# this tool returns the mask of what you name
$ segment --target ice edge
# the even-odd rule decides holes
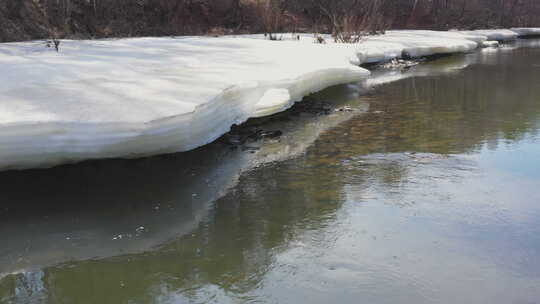
[[[362,45],[346,46],[340,45],[310,46],[307,51],[323,48],[333,51],[319,54],[340,56],[338,66],[322,65],[314,70],[309,69],[292,78],[265,80],[250,80],[230,86],[213,98],[195,106],[194,110],[171,116],[139,122],[31,122],[27,121],[0,123],[0,170],[42,168],[93,159],[114,158],[133,158],[187,151],[212,142],[228,131],[233,124],[240,124],[250,118],[271,115],[285,110],[307,95],[335,85],[358,82],[369,77],[369,72],[357,66],[361,63],[381,62],[404,56],[418,57],[431,55],[468,52],[482,46],[497,45],[488,41],[505,41],[527,36],[536,36],[540,34],[540,29],[530,28],[507,30],[482,30],[466,32],[406,31],[390,31],[387,35],[372,37]],[[1,103],[8,103],[8,95],[0,90]],[[247,38],[258,38],[254,35]]]

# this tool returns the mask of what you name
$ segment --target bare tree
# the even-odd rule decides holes
[[[256,7],[257,13],[261,21],[264,32],[267,37],[271,40],[280,40],[281,38],[277,35],[283,28],[286,16],[282,0],[257,0]]]
[[[328,29],[332,34],[336,42],[347,43],[355,43],[360,42],[365,35],[382,33],[387,29],[388,25],[381,10],[385,0],[311,0],[328,22]]]

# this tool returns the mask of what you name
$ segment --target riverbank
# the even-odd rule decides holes
[[[171,302],[219,303],[268,302],[358,303],[358,299],[371,303],[454,303],[527,303],[539,298],[538,286],[540,267],[538,263],[539,165],[540,90],[535,81],[539,72],[540,40],[521,40],[511,44],[427,61],[405,70],[374,70],[365,85],[377,85],[367,92],[357,85],[340,85],[315,94],[253,129],[284,132],[279,138],[269,138],[235,147],[219,141],[193,151],[134,160],[100,160],[42,170],[1,172],[0,225],[0,302],[30,303],[49,302],[90,303]],[[317,105],[329,114],[319,113],[310,105]]]
[[[470,52],[495,39],[506,41],[538,33],[540,29],[461,32],[412,31],[390,31],[385,35],[369,37],[360,44],[337,44],[327,37],[324,44],[313,43],[313,35],[297,35],[281,41],[268,41],[257,35],[213,38],[203,37],[153,38],[83,41],[65,40],[60,43],[59,52],[41,42],[0,44],[0,62],[5,72],[0,77],[4,85],[0,92],[0,118],[0,170],[45,167],[91,159],[112,158],[132,158],[187,151],[211,142],[227,132],[232,125],[244,123],[248,118],[268,116],[285,110],[305,96],[334,85],[359,82],[369,78],[369,71],[358,66],[365,64],[389,61],[395,59]]]
[[[241,176],[257,168],[263,168],[301,157],[324,134],[354,118],[383,119],[389,115],[381,105],[369,104],[374,95],[380,94],[380,86],[413,77],[422,78],[426,76],[449,77],[494,52],[486,50],[469,56],[448,57],[414,66],[409,69],[374,69],[369,80],[362,84],[337,86],[309,96],[286,111],[267,117],[251,119],[210,144],[188,152],[133,160],[114,159],[89,161],[74,165],[60,166],[45,170],[27,170],[0,172],[0,184],[5,185],[0,203],[4,207],[0,211],[0,239],[9,238],[11,242],[0,250],[0,277],[13,273],[22,273],[38,267],[47,267],[71,261],[79,261],[97,257],[107,257],[144,252],[190,233],[208,214],[210,205],[237,186]],[[273,134],[277,131],[282,133],[277,137],[258,137],[260,133]],[[33,251],[26,250],[28,242],[32,244]],[[493,51],[504,53],[501,48]]]

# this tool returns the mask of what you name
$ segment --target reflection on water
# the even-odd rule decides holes
[[[309,303],[535,303],[540,297],[540,222],[540,161],[540,125],[539,48],[487,51],[425,63],[406,72],[382,73],[367,85],[378,85],[367,94],[358,96],[354,88],[340,86],[312,98],[330,100],[359,110],[322,116],[307,115],[270,122],[265,127],[283,129],[286,135],[279,141],[264,141],[255,154],[229,149],[217,143],[191,153],[134,161],[103,161],[54,169],[1,174],[0,251],[0,302],[101,303],[236,303],[240,302]]]
[[[142,252],[191,232],[209,213],[215,200],[236,184],[241,173],[253,167],[293,157],[301,153],[324,131],[366,110],[367,104],[358,99],[358,89],[346,86],[331,89],[316,97],[324,99],[329,93],[337,104],[352,100],[357,111],[324,116],[306,115],[291,118],[287,117],[266,123],[264,127],[268,129],[281,129],[287,134],[279,140],[268,140],[249,144],[259,149],[255,155],[240,149],[233,149],[220,141],[192,152],[138,160],[119,160],[91,162],[45,170],[0,173],[0,183],[3,187],[0,199],[0,239],[5,241],[4,246],[0,247],[0,275],[69,261],[108,257],[129,253]]]

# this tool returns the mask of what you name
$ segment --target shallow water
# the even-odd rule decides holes
[[[528,47],[507,46],[425,63],[406,71],[380,71],[364,86],[341,86],[324,91],[310,99],[330,101],[338,107],[348,106],[353,109],[328,115],[290,114],[265,123],[263,128],[284,130],[282,139],[253,143],[259,151],[252,153],[216,143],[189,153],[132,161],[101,161],[52,169],[0,173],[0,303],[370,303],[537,303],[540,298],[540,49],[537,41],[527,41]]]

